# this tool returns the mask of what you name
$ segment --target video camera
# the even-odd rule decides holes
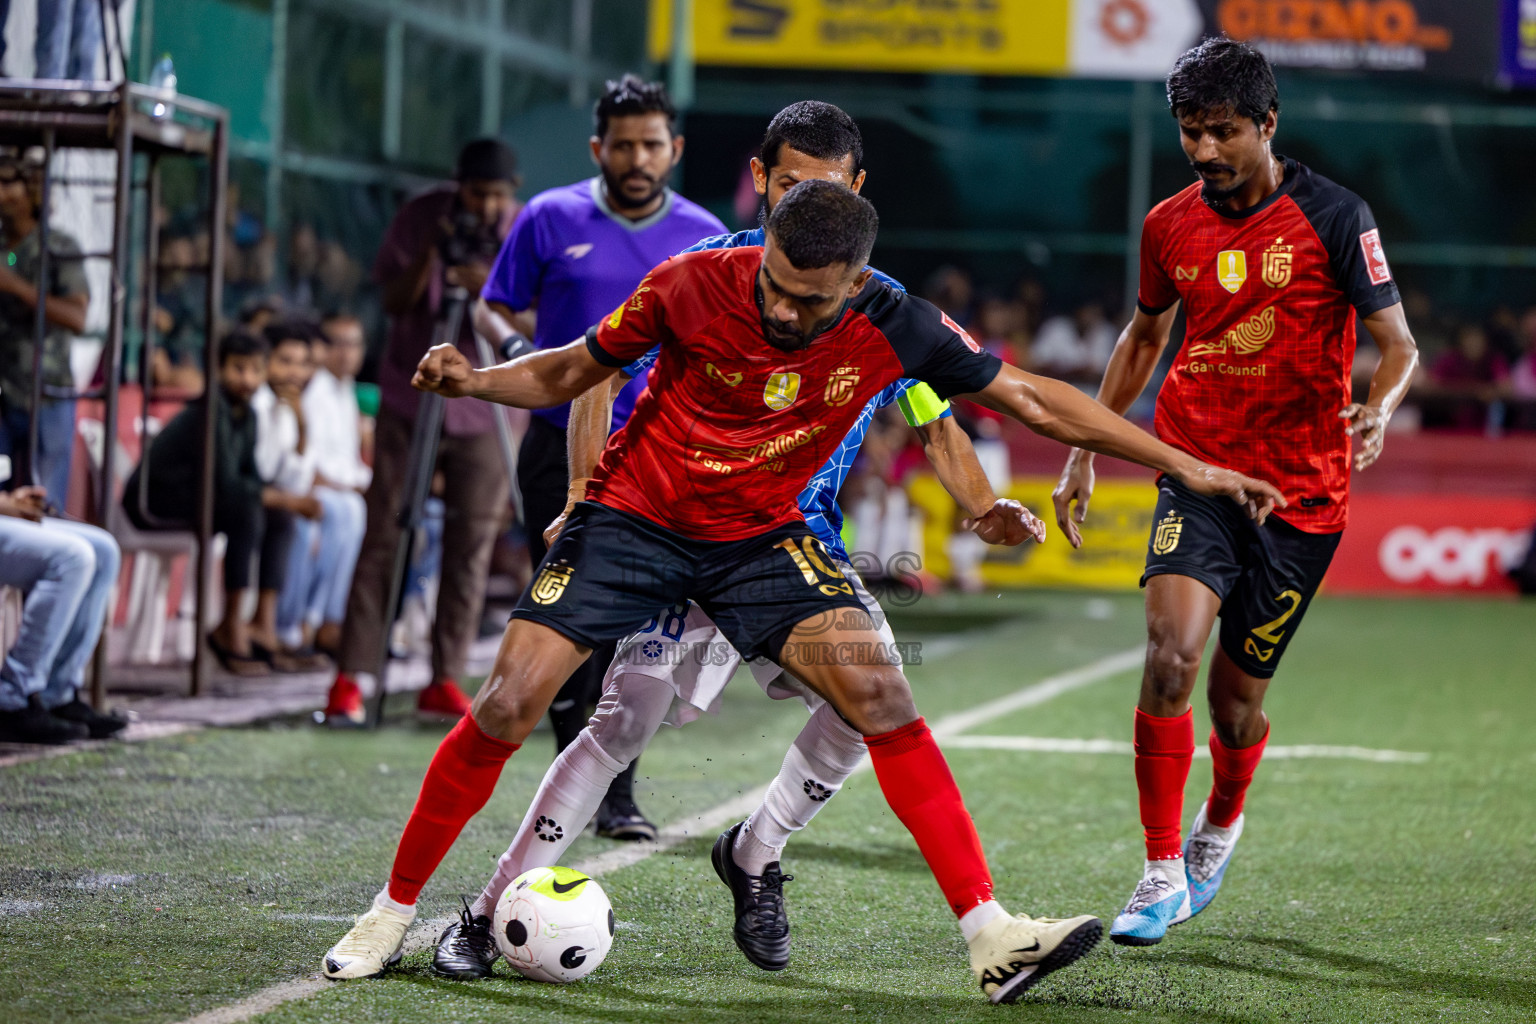
[[[489,264],[495,260],[502,243],[494,223],[488,224],[480,217],[468,210],[460,209],[455,212],[452,224],[452,231],[443,238],[439,245],[439,251],[446,267],[462,266],[474,262]]]

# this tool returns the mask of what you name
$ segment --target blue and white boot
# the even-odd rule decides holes
[[[1220,888],[1236,844],[1243,830],[1244,816],[1240,814],[1230,826],[1223,828],[1209,824],[1207,820],[1207,805],[1203,804],[1193,823],[1183,849],[1190,903],[1189,917],[1199,913],[1212,902]]]
[[[1188,920],[1191,915],[1189,891],[1183,858],[1145,861],[1144,875],[1123,911],[1115,918],[1110,931],[1110,938],[1116,945],[1149,946],[1160,942],[1170,926]]]

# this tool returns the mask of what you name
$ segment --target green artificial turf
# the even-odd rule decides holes
[[[748,966],[730,941],[730,899],[707,863],[713,833],[602,878],[622,924],[607,963],[577,986],[542,986],[503,974],[492,982],[454,983],[431,976],[425,949],[380,980],[332,985],[257,1018],[265,1022],[334,1021],[973,1021],[1527,1021],[1536,1019],[1536,694],[1536,615],[1527,603],[1318,599],[1269,694],[1273,745],[1346,745],[1427,753],[1426,763],[1278,759],[1265,762],[1250,794],[1247,830],[1221,895],[1208,911],[1149,950],[1103,946],[1008,1009],[988,1006],[973,987],[960,937],[911,839],[886,808],[871,773],[857,775],[786,854],[794,948],[790,969],[772,975]],[[376,733],[333,733],[285,722],[114,747],[0,769],[0,1000],[10,1024],[26,1021],[177,1021],[317,970],[320,957],[383,882],[399,830],[442,730],[400,724]],[[1039,915],[1115,914],[1137,880],[1141,855],[1130,756],[950,749],[947,754],[981,832],[1005,906]],[[1032,594],[923,600],[892,615],[899,637],[925,640],[923,663],[908,670],[930,722],[1141,643],[1142,619],[1137,597]],[[768,701],[744,678],[729,692],[722,717],[663,731],[641,763],[640,803],[662,823],[721,803],[770,779],[804,713]],[[478,891],[548,763],[551,739],[541,732],[509,764],[493,802],[470,825],[422,897],[422,919],[446,916],[458,893]],[[977,727],[971,733],[1128,740],[1137,673],[1131,670]],[[1187,796],[1186,822],[1209,786],[1209,761],[1196,761]],[[613,846],[584,836],[567,857],[576,862]]]

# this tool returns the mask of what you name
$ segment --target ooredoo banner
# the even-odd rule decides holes
[[[1536,499],[1466,495],[1421,495],[1360,492],[1350,498],[1350,521],[1326,578],[1325,589],[1337,593],[1435,592],[1448,594],[1514,592],[1516,588],[1506,573],[1525,556],[1536,521]]]

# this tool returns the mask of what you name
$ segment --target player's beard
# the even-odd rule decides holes
[[[1191,166],[1202,180],[1202,198],[1209,204],[1219,204],[1231,198],[1239,192],[1246,183],[1247,179],[1238,179],[1234,168],[1224,164],[1208,163],[1198,163],[1191,161]],[[1201,172],[1204,170],[1220,170],[1229,172],[1232,176],[1232,183],[1226,186],[1218,186]]]
[[[639,209],[654,201],[666,187],[665,179],[657,179],[641,172],[633,171],[625,177],[642,178],[650,184],[650,188],[643,198],[636,199],[624,191],[622,187],[625,178],[610,173],[607,168],[601,168],[608,199],[615,207],[627,209]]]
[[[757,300],[760,311],[760,321],[763,337],[768,344],[782,352],[799,352],[807,348],[819,337],[840,323],[852,300],[847,298],[832,317],[805,332],[798,332],[790,326],[768,316],[765,311],[761,287],[757,287]]]

